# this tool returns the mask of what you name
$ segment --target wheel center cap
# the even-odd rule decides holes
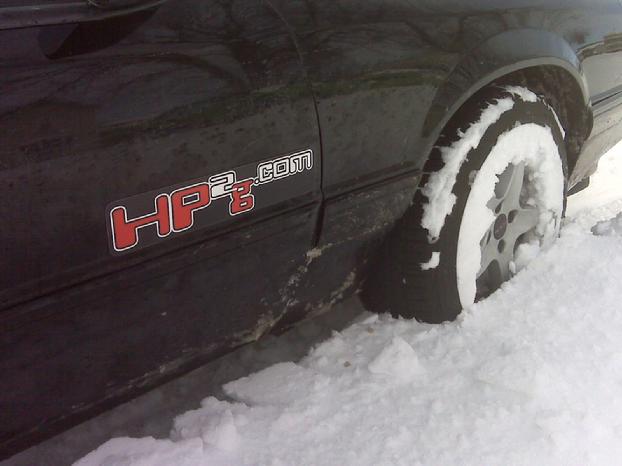
[[[493,230],[494,236],[497,240],[501,239],[506,233],[508,224],[507,217],[505,214],[500,214],[495,221]]]

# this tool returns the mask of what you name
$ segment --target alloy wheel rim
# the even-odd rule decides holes
[[[534,233],[539,222],[539,212],[537,207],[528,203],[528,188],[529,182],[525,162],[515,164],[511,164],[498,177],[493,196],[486,206],[495,214],[495,218],[480,240],[481,260],[481,265],[476,277],[477,289],[476,301],[489,296],[514,275],[516,271],[514,260],[518,246],[526,241],[530,234]]]

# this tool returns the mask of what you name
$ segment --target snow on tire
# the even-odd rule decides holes
[[[412,207],[391,233],[368,279],[363,298],[364,303],[373,310],[434,323],[453,320],[461,310],[492,293],[522,268],[544,248],[548,247],[558,235],[565,204],[567,170],[563,130],[553,109],[543,100],[527,89],[516,87],[486,89],[478,105],[465,106],[449,126],[441,139],[450,142],[436,148],[427,167],[434,167],[417,194]]]

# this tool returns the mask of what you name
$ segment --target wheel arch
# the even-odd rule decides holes
[[[522,85],[542,95],[555,110],[565,130],[569,169],[573,169],[584,141],[591,132],[593,119],[587,83],[581,67],[580,59],[570,45],[563,38],[548,31],[533,29],[516,29],[494,36],[468,52],[438,89],[425,120],[423,132],[430,142],[426,154],[431,154],[444,129],[460,116],[460,111],[471,102],[478,103],[481,92],[492,85]]]

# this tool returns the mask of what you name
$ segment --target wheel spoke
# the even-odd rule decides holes
[[[515,238],[517,238],[523,234],[533,230],[538,225],[539,219],[539,211],[535,208],[528,208],[524,209],[522,208],[510,213],[513,218],[509,226],[508,233]]]
[[[521,205],[525,184],[530,181],[526,178],[526,164],[524,162],[517,164],[510,164],[503,173],[499,175],[495,188],[494,195],[486,205],[495,214],[495,220],[490,227],[480,242],[481,259],[480,266],[477,276],[477,296],[486,297],[515,275],[514,257],[518,241],[531,241],[531,236],[527,237],[524,235],[531,232],[537,237],[535,229],[538,225],[540,217],[538,208],[527,205]]]
[[[508,186],[504,197],[505,199],[504,203],[507,211],[514,209],[521,208],[520,203],[520,196],[523,188],[525,172],[525,163],[523,162],[517,165],[511,165],[513,168],[511,176],[511,180]]]
[[[502,207],[504,199],[503,198],[499,199],[493,196],[487,204],[487,206],[492,212],[496,214],[502,210]]]
[[[504,240],[499,241],[492,238],[490,242],[482,247],[482,256],[481,267],[477,275],[478,280],[482,279],[481,285],[483,286],[481,291],[486,295],[486,290],[493,291],[500,287],[502,283],[510,279],[512,275],[510,268],[510,264],[513,259],[512,245],[505,243]]]

